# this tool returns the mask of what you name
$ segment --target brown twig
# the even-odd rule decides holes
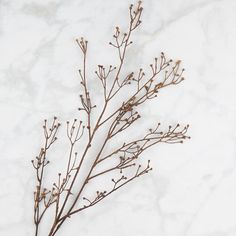
[[[56,234],[68,217],[93,206],[133,180],[147,173],[152,170],[149,160],[146,168],[137,163],[142,153],[149,148],[159,143],[166,143],[170,144],[181,143],[188,138],[187,134],[188,126],[181,128],[179,124],[173,127],[171,126],[165,131],[160,131],[160,122],[154,129],[150,129],[143,137],[125,142],[119,147],[110,149],[110,153],[105,154],[104,150],[119,134],[124,132],[141,118],[139,112],[143,105],[150,100],[156,98],[160,90],[167,87],[181,83],[184,79],[182,75],[185,70],[180,68],[181,61],[177,60],[176,62],[166,59],[165,53],[161,53],[160,58],[155,58],[153,63],[149,65],[151,69],[150,75],[146,75],[143,69],[139,69],[138,73],[130,72],[123,76],[121,75],[124,70],[126,54],[128,48],[132,43],[131,38],[134,31],[138,28],[141,23],[141,17],[143,9],[140,0],[136,6],[131,5],[129,9],[129,23],[127,32],[123,33],[119,27],[115,27],[115,32],[113,36],[114,41],[109,43],[113,47],[117,50],[118,58],[119,61],[117,66],[108,66],[98,65],[98,69],[95,73],[101,83],[104,101],[100,113],[96,118],[92,111],[96,107],[91,98],[91,94],[89,90],[86,72],[88,42],[82,38],[76,41],[83,54],[83,66],[79,73],[83,90],[80,96],[81,106],[79,110],[86,113],[86,122],[76,120],[72,122],[67,121],[67,136],[70,144],[68,160],[66,166],[64,176],[59,172],[57,183],[53,183],[53,187],[49,190],[43,187],[44,171],[45,166],[50,162],[47,159],[47,151],[55,141],[57,132],[60,125],[55,117],[50,129],[48,129],[46,120],[44,125],[45,145],[41,150],[39,156],[32,162],[36,172],[37,183],[34,200],[35,202],[34,211],[35,235],[37,236],[39,231],[39,225],[44,215],[50,207],[54,206],[55,212],[51,228],[48,235],[52,236]],[[95,196],[91,198],[83,196],[85,191],[91,181],[100,178],[106,178],[107,174],[116,172],[120,173],[120,177],[111,179],[113,185],[110,189],[104,186],[104,190],[97,190]],[[102,126],[105,128],[105,138],[101,140],[101,144],[98,148],[90,167],[84,165],[88,153],[96,137]],[[82,152],[78,154],[75,150],[76,143],[85,135],[87,141]],[[121,90],[125,90],[128,85],[132,87],[130,96],[124,101],[120,95]],[[83,168],[86,174],[83,180],[81,178],[81,187],[78,189],[76,183]],[[120,103],[108,114],[108,109],[114,105],[113,101],[115,96]],[[79,205],[84,201],[88,202],[81,207]],[[116,161],[116,163],[112,162],[107,165],[110,160]]]
[[[50,128],[49,128],[47,124],[47,120],[44,121],[43,129],[44,131],[45,143],[43,147],[41,149],[38,156],[33,160],[31,161],[33,166],[36,171],[36,178],[37,182],[36,189],[34,193],[34,215],[35,231],[35,235],[38,235],[39,225],[43,216],[47,210],[55,201],[55,190],[53,187],[52,190],[46,190],[48,189],[41,187],[43,186],[44,174],[45,167],[49,164],[49,160],[46,159],[47,152],[48,150],[51,146],[57,139],[56,135],[61,124],[57,122],[57,118],[55,116],[54,119]],[[40,207],[42,204],[44,208],[41,212]]]

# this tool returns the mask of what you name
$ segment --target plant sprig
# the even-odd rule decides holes
[[[88,41],[83,38],[77,39],[76,41],[83,55],[83,63],[82,67],[79,71],[80,81],[82,92],[80,99],[81,105],[78,110],[85,113],[86,121],[79,121],[76,119],[72,122],[67,121],[67,137],[69,141],[69,153],[64,174],[58,173],[57,182],[52,184],[51,188],[44,188],[44,175],[45,169],[49,163],[47,156],[48,149],[55,143],[60,125],[56,116],[49,128],[46,119],[43,127],[45,142],[38,155],[32,162],[34,168],[36,172],[36,179],[37,183],[34,195],[34,212],[35,236],[39,236],[39,227],[43,217],[49,209],[54,209],[54,215],[48,236],[55,235],[67,219],[71,216],[95,205],[119,189],[137,178],[146,174],[152,170],[149,159],[146,166],[143,167],[138,161],[144,151],[159,143],[165,143],[170,144],[181,143],[190,137],[186,134],[188,130],[188,125],[183,127],[178,124],[175,126],[171,126],[165,131],[160,129],[160,122],[141,137],[125,142],[118,147],[109,148],[109,153],[105,154],[104,149],[121,133],[125,133],[131,126],[135,126],[136,122],[141,119],[140,108],[150,100],[156,98],[161,89],[177,85],[184,80],[183,73],[180,60],[175,61],[166,58],[164,52],[150,64],[150,72],[145,73],[143,67],[136,72],[128,72],[124,77],[121,73],[125,71],[127,49],[132,45],[133,41],[131,40],[133,32],[141,25],[141,18],[143,10],[141,1],[139,1],[136,6],[131,5],[129,8],[129,22],[127,32],[122,33],[120,28],[116,27],[113,36],[113,40],[109,43],[117,52],[119,63],[115,66],[111,65],[107,67],[103,65],[98,65],[95,74],[100,82],[103,94],[103,104],[98,107],[95,103],[95,98],[91,95],[87,75],[87,63]],[[111,174],[119,172],[120,177],[115,177],[111,179],[112,187],[104,187],[104,190],[94,190],[94,197],[86,197],[85,189],[93,180],[101,178],[109,178],[107,174]],[[89,167],[84,164],[90,149],[102,126],[105,128],[105,133],[97,152],[93,157],[92,163]],[[76,151],[76,144],[83,138],[86,142],[84,148],[81,152]],[[131,93],[128,98],[124,99],[121,92],[129,85]],[[77,187],[76,183],[82,170],[86,173],[85,177],[80,179],[81,187]],[[113,102],[115,97],[120,102],[112,111],[108,110],[110,106],[115,106]],[[100,114],[96,117],[92,110],[96,109],[100,109]],[[110,160],[116,160],[108,165],[107,164]]]

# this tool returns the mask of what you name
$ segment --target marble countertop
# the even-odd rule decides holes
[[[157,120],[167,126],[172,123],[190,124],[189,135],[193,138],[182,145],[161,145],[144,154],[144,159],[151,157],[154,171],[121,190],[98,205],[72,218],[57,235],[121,236],[236,236],[236,230],[236,93],[236,70],[234,65],[236,52],[236,0],[143,0],[144,10],[142,27],[134,34],[134,44],[128,53],[130,58],[128,67],[149,66],[151,59],[163,52],[174,59],[181,59],[186,70],[186,81],[174,88],[162,92],[156,102],[144,108],[145,119],[151,122]],[[29,0],[13,1],[1,0],[0,5],[0,166],[0,236],[33,236],[34,232],[32,219],[33,209],[34,174],[30,160],[36,155],[42,141],[41,129],[42,121],[55,115],[63,122],[78,116],[79,96],[80,91],[77,70],[81,63],[81,55],[75,42],[76,37],[84,36],[89,42],[89,62],[93,71],[96,64],[109,63],[114,59],[114,52],[108,45],[115,25],[125,27],[127,22],[127,9],[131,1],[86,0]],[[93,90],[96,98],[96,86],[90,81]]]

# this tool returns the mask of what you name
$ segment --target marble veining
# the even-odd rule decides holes
[[[151,60],[162,51],[175,59],[181,59],[186,69],[186,81],[173,89],[163,91],[155,104],[155,109],[147,105],[144,116],[153,121],[157,120],[166,125],[177,122],[184,124],[189,123],[191,140],[182,145],[160,146],[147,152],[144,158],[152,157],[153,172],[121,190],[95,207],[71,219],[57,235],[145,236],[236,236],[236,230],[236,121],[236,97],[235,93],[236,79],[235,61],[236,49],[236,0],[144,0],[143,26],[134,35],[134,45],[129,53],[131,59],[127,67],[148,66]],[[131,1],[123,0],[116,1],[100,0],[58,0],[28,0],[14,1],[0,0],[0,188],[0,236],[33,236],[32,210],[33,208],[32,193],[34,185],[33,174],[30,161],[37,152],[41,139],[41,125],[44,118],[50,118],[56,115],[63,121],[77,116],[79,85],[77,70],[81,62],[80,53],[74,41],[76,37],[85,36],[89,41],[89,63],[93,72],[96,64],[113,62],[115,52],[108,46],[115,25],[125,27],[127,18],[127,8]],[[95,84],[91,83],[91,88],[96,90]]]

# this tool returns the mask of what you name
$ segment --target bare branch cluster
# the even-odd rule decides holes
[[[79,71],[80,81],[82,88],[82,93],[80,96],[81,105],[79,111],[85,113],[86,121],[80,121],[75,119],[66,123],[67,137],[69,141],[69,154],[65,167],[64,174],[58,173],[57,182],[52,184],[51,188],[44,188],[45,168],[50,162],[47,158],[48,150],[57,139],[57,135],[60,125],[56,116],[49,127],[46,119],[43,126],[45,142],[38,155],[32,162],[34,168],[36,172],[36,179],[37,183],[34,195],[34,212],[35,236],[39,235],[39,227],[44,215],[49,209],[53,209],[54,215],[48,235],[52,236],[56,234],[68,217],[93,206],[114,192],[140,176],[148,173],[152,170],[149,159],[145,167],[138,163],[141,155],[144,151],[159,143],[164,143],[171,144],[180,143],[189,138],[187,135],[188,126],[182,127],[178,124],[174,126],[169,126],[166,131],[161,130],[159,123],[142,136],[124,143],[118,147],[109,149],[109,153],[105,154],[104,150],[111,141],[115,139],[117,135],[124,132],[141,118],[139,111],[146,102],[157,97],[160,90],[167,87],[181,83],[184,79],[180,60],[174,61],[166,58],[164,52],[150,64],[150,72],[145,73],[143,67],[136,72],[128,72],[124,77],[121,72],[125,73],[124,68],[127,48],[132,44],[131,38],[132,34],[141,24],[141,17],[143,9],[141,1],[135,6],[131,5],[129,9],[129,23],[127,32],[122,33],[120,28],[116,27],[113,37],[113,41],[109,43],[117,51],[118,57],[118,63],[116,66],[110,65],[108,67],[103,65],[98,65],[95,74],[100,82],[103,93],[103,104],[98,107],[94,104],[93,97],[90,92],[87,79],[87,60],[88,42],[83,38],[76,40],[83,56],[83,66]],[[107,178],[108,174],[114,173],[119,173],[119,177],[110,178],[111,187],[104,187],[104,190],[98,190],[94,191],[93,197],[86,197],[85,189],[92,180],[100,178]],[[101,142],[89,168],[83,164],[94,141],[102,126],[105,127],[105,138]],[[132,86],[131,95],[124,101],[120,92],[125,86]],[[83,138],[87,141],[83,150],[78,153],[76,150],[76,144]],[[78,189],[75,183],[78,181],[79,175],[85,167],[86,176],[80,179],[82,186]],[[114,96],[121,103],[110,112],[109,107],[113,106]],[[100,109],[99,115],[96,117],[92,110],[96,109]],[[115,160],[115,162],[109,162],[109,160]],[[103,165],[108,162],[111,165]]]

